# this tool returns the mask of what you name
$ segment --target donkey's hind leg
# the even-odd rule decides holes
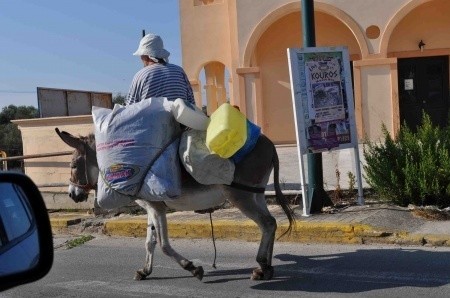
[[[255,194],[248,192],[229,188],[225,190],[228,194],[228,198],[234,206],[235,206],[245,215],[256,223],[260,229],[262,234],[256,260],[260,267],[253,270],[251,279],[256,280],[262,280],[260,279],[268,280],[272,278],[274,271],[272,265],[272,257],[275,238],[275,233],[277,228],[277,224],[275,218],[270,213],[267,207],[264,194]]]
[[[147,210],[149,216],[154,226],[156,234],[156,241],[159,243],[163,253],[169,256],[173,259],[184,269],[190,272],[194,276],[201,280],[202,280],[204,273],[203,267],[201,266],[195,267],[193,263],[176,252],[171,246],[169,242],[167,226],[166,209],[166,205],[162,202],[147,202],[149,206]]]

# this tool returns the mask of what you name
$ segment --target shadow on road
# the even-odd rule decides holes
[[[289,254],[279,254],[274,258],[291,263],[275,267],[277,280],[272,282],[255,285],[253,289],[289,291],[324,292],[335,292],[344,293],[363,292],[372,290],[406,286],[417,287],[436,287],[445,285],[450,283],[450,252],[433,252],[414,249],[403,248],[399,249],[380,249],[358,250],[354,252],[350,252],[322,255],[311,257],[296,256]]]
[[[437,287],[446,285],[450,283],[450,251],[438,251],[434,252],[404,248],[397,249],[366,249],[349,252],[321,255],[311,257],[299,256],[288,254],[280,254],[273,257],[286,264],[274,265],[275,273],[274,279],[264,282],[258,282],[250,288],[261,290],[286,291],[323,292],[354,293],[399,287]],[[220,279],[210,280],[206,283],[220,283],[238,280],[249,279],[252,269],[221,270],[207,273],[209,278],[218,277]]]

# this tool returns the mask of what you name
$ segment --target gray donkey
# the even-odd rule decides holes
[[[190,261],[179,254],[172,248],[169,242],[166,213],[168,206],[172,209],[185,210],[190,198],[210,196],[212,201],[202,201],[203,206],[193,206],[191,210],[207,209],[221,204],[227,199],[245,215],[256,223],[261,231],[262,235],[256,259],[259,267],[253,270],[251,279],[258,280],[270,280],[273,276],[272,257],[277,225],[275,218],[271,215],[267,207],[264,192],[273,168],[274,172],[274,185],[277,203],[281,206],[289,221],[289,227],[283,234],[290,232],[295,220],[293,211],[281,191],[279,184],[279,160],[274,144],[265,136],[261,134],[254,149],[240,162],[236,164],[233,183],[229,185],[202,185],[198,183],[188,174],[183,182],[181,195],[176,199],[168,201],[149,201],[136,198],[135,202],[147,211],[148,218],[147,235],[145,244],[146,252],[146,258],[144,268],[137,271],[134,279],[139,280],[144,279],[152,273],[153,253],[157,242],[160,246],[163,253],[171,257],[184,269],[200,280],[204,277],[204,269],[200,266],[196,266]],[[87,200],[89,191],[96,188],[99,171],[96,156],[95,138],[93,134],[77,137],[56,128],[56,132],[64,142],[75,149],[70,166],[71,172],[69,195],[75,202],[81,202]]]

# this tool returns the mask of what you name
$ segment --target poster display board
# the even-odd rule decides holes
[[[291,86],[300,169],[300,174],[302,186],[304,205],[304,215],[309,215],[310,202],[306,201],[306,186],[303,163],[303,154],[316,153],[341,149],[354,148],[359,191],[359,203],[362,204],[362,188],[357,135],[355,121],[351,72],[348,51],[347,47],[315,47],[313,48],[288,48],[288,55]]]

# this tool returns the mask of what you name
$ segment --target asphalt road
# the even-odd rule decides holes
[[[151,278],[143,281],[133,281],[134,272],[143,264],[145,255],[143,238],[111,238],[103,236],[71,249],[65,249],[61,240],[54,242],[60,247],[56,249],[54,266],[46,277],[34,283],[25,285],[0,293],[0,297],[216,297],[351,297],[415,297],[419,296],[436,297],[447,297],[450,292],[450,248],[381,246],[375,245],[306,245],[295,243],[276,243],[274,253],[275,278],[270,281],[253,281],[249,279],[252,269],[256,266],[255,259],[257,244],[252,242],[224,241],[217,241],[217,269],[212,268],[214,254],[212,240],[172,240],[173,247],[196,264],[204,266],[205,274],[203,281],[199,281],[181,268],[157,248],[155,258],[155,265]]]

